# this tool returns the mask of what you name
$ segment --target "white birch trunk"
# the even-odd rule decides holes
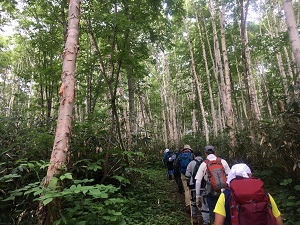
[[[202,35],[199,18],[196,7],[195,8],[194,0],[192,3],[196,17],[196,21],[199,35],[200,41],[202,48],[202,53],[204,61],[208,88],[210,100],[210,105],[211,111],[212,121],[214,136],[216,139],[218,135],[218,127],[215,109],[213,94],[211,86],[210,76],[211,76],[208,66],[208,63],[206,55],[206,50]]]
[[[292,4],[292,0],[285,0],[283,4],[285,15],[287,27],[288,28],[289,38],[291,45],[293,53],[298,69],[300,68],[300,42],[297,24],[296,23],[296,19],[294,13]],[[295,95],[296,93],[295,99],[295,103],[297,103],[298,107],[300,106],[300,102],[299,97],[300,97],[299,92],[299,88],[295,88]],[[298,73],[297,81],[296,86],[299,87],[300,83],[300,74]]]
[[[176,104],[175,103],[174,97],[172,92],[172,88],[174,85],[171,79],[169,68],[169,61],[167,56],[165,54],[165,68],[166,80],[166,84],[167,98],[170,111],[169,109],[168,113],[169,111],[170,129],[172,143],[171,144],[175,143],[177,145],[179,141],[178,139],[177,126],[177,121],[175,107]]]
[[[278,53],[276,54],[278,67],[282,78],[282,82],[284,91],[284,93],[287,100],[289,97],[289,93],[287,79],[285,71],[283,66],[283,62],[281,53]],[[271,10],[273,22],[273,30],[275,31],[271,34],[274,38],[274,35],[277,39],[279,36],[278,31],[278,27],[276,19],[274,3],[275,2],[271,1]]]
[[[206,114],[203,103],[202,96],[202,88],[198,78],[194,57],[193,50],[192,52],[192,47],[189,35],[189,28],[187,22],[185,18],[183,18],[183,21],[185,26],[185,30],[187,34],[188,43],[192,66],[193,75],[196,86],[197,93],[199,100],[199,104],[202,115],[204,131],[206,140],[206,143],[209,144],[209,132],[207,123]]]
[[[162,120],[162,133],[163,141],[166,149],[168,146],[168,142],[169,142],[168,138],[167,129],[167,121],[165,111],[165,95],[163,89],[164,88],[160,73],[159,68],[158,70],[158,66],[156,63],[156,72],[159,85],[160,93],[161,104]]]
[[[224,15],[225,11],[225,7],[223,5],[222,7],[222,11],[219,11],[220,24],[221,30],[221,43],[223,55],[223,61],[225,73],[224,81],[226,92],[226,103],[227,107],[225,111],[226,121],[227,128],[229,129],[228,134],[229,132],[230,142],[230,146],[233,148],[237,146],[234,129],[234,115],[232,106],[231,85],[230,77],[229,64],[227,53],[226,45],[225,30],[225,19]]]

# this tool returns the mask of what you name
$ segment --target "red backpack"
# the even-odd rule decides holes
[[[257,178],[237,178],[232,180],[230,184],[230,192],[231,190],[230,199],[230,209],[231,225],[276,225],[276,219],[272,212],[269,196],[264,189],[264,185],[263,181]]]
[[[225,170],[221,161],[221,158],[218,157],[216,160],[205,160],[205,162],[207,166],[207,173],[208,177],[207,184],[207,194],[215,195],[219,195],[221,193],[221,189],[227,187],[226,180]]]

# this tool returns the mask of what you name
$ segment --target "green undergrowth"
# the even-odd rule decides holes
[[[125,206],[122,212],[126,219],[126,224],[159,225],[171,225],[169,224],[179,225],[190,224],[189,219],[183,209],[184,207],[184,201],[183,196],[177,193],[176,184],[174,180],[167,180],[167,170],[162,166],[146,166],[146,168],[142,168],[139,176],[137,176],[131,190],[126,190],[126,195],[128,199],[128,202]]]

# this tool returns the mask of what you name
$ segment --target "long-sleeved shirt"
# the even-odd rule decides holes
[[[202,162],[203,160],[201,156],[198,156],[194,159],[196,160],[193,160],[188,164],[185,175],[188,183],[190,186],[194,185],[194,180],[192,179],[195,166],[196,166],[197,162]]]
[[[196,181],[196,196],[199,197],[200,195],[200,193],[201,181],[203,177],[207,182],[208,177],[206,172],[207,168],[205,161],[203,161],[199,167],[198,171],[195,177]],[[221,159],[221,162],[224,168],[226,174],[228,174],[230,172],[230,168],[227,162],[223,159]],[[216,160],[217,158],[218,157],[213,154],[209,154],[207,157],[208,160]]]

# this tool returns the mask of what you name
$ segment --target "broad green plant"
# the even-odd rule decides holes
[[[61,206],[60,215],[60,219],[55,222],[55,225],[62,224],[122,224],[123,216],[119,209],[121,208],[120,206],[124,204],[125,200],[118,194],[119,188],[112,185],[95,184],[93,179],[89,179],[75,180],[70,172],[53,178],[46,189],[42,183],[38,182],[31,183],[22,188],[10,192],[10,196],[3,201],[13,201],[17,198],[27,198],[32,197],[34,202],[35,201],[41,202],[45,206],[54,200],[58,200]]]

